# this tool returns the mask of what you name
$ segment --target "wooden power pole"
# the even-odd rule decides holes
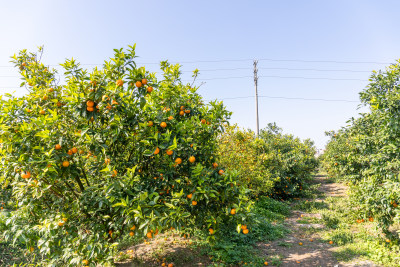
[[[258,60],[254,60],[253,64],[254,66],[254,75],[255,93],[255,98],[256,116],[256,135],[258,138],[259,134],[259,121],[258,104],[258,87],[257,89],[258,82],[258,71],[257,66]]]

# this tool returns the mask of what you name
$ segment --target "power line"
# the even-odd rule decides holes
[[[291,59],[279,59],[266,58],[262,59],[258,59],[261,61],[268,61],[287,62],[294,62],[313,63],[329,63],[348,64],[393,64],[390,62],[386,62],[366,61],[347,61],[327,60],[311,60]]]
[[[287,76],[269,75],[262,75],[257,77],[274,78],[280,78],[297,79],[301,79],[330,80],[336,80],[353,81],[351,80],[358,81],[366,81],[366,79],[343,78],[339,78],[319,77],[313,77],[293,76]],[[211,78],[197,79],[197,81],[215,80],[224,79],[234,79],[247,78],[251,78],[254,76],[233,76],[231,77],[217,77]],[[188,82],[188,80],[183,81],[186,82]]]
[[[368,61],[352,61],[330,60],[315,60],[293,59],[285,59],[267,58],[263,58],[258,61],[262,61],[285,62],[291,62],[314,63],[326,63],[349,64],[392,64],[393,62]],[[209,63],[232,62],[240,62],[251,61],[254,59],[223,59],[219,60],[204,60],[182,61],[173,61],[169,63],[173,64],[178,63],[182,64],[197,63]],[[94,63],[87,63],[79,65],[83,66],[97,66],[102,65],[105,63],[92,64]],[[160,62],[135,62],[138,64],[160,64]],[[16,67],[9,65],[0,65],[0,67],[11,68]],[[59,66],[59,64],[49,64],[48,66]]]
[[[308,79],[325,80],[348,80],[361,81],[365,81],[365,79],[361,79],[345,78],[339,78],[319,77],[311,77],[293,76],[281,76],[269,75],[265,75],[263,76],[258,76],[261,77],[278,78],[298,79]]]
[[[258,69],[275,70],[284,70],[303,71],[314,71],[333,72],[359,72],[366,73],[370,73],[373,71],[367,70],[358,70],[340,69],[325,69],[307,68],[282,68],[270,67],[266,67],[264,68],[260,68]]]
[[[342,102],[355,103],[359,103],[359,101],[350,100],[338,99],[331,99],[313,98],[309,98],[293,97],[273,96],[257,96],[260,98],[280,99],[291,100],[295,100],[314,101],[333,102]],[[241,97],[237,97],[221,98],[216,100],[228,100],[243,99],[252,98],[255,96],[242,96]]]

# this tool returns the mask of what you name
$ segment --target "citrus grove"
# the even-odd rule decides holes
[[[209,256],[215,261],[238,265],[244,259],[253,264],[264,264],[265,259],[254,253],[254,244],[282,237],[288,231],[275,223],[289,214],[289,207],[283,201],[301,196],[318,165],[313,142],[285,134],[275,124],[271,124],[256,136],[254,132],[229,125],[230,112],[218,101],[204,102],[193,83],[182,83],[180,65],[173,65],[165,61],[160,63],[162,79],[135,64],[135,45],[125,50],[115,48],[113,57],[100,68],[85,70],[73,58],[62,63],[65,80],[60,82],[57,70],[51,69],[40,61],[43,50],[33,53],[23,50],[11,58],[21,75],[27,94],[20,97],[8,94],[0,97],[0,175],[1,192],[0,230],[7,242],[17,244],[33,257],[32,262],[57,266],[92,266],[113,264],[124,244],[149,243],[161,234],[178,233],[185,238],[194,237],[207,243]],[[199,73],[196,69],[193,74],[193,82]]]
[[[119,240],[126,237],[142,236],[149,239],[166,230],[174,228],[189,234],[195,229],[203,231],[211,241],[218,238],[220,225],[227,223],[233,226],[231,231],[244,235],[252,231],[250,225],[245,227],[250,205],[243,188],[239,186],[236,178],[216,159],[217,139],[230,115],[222,103],[214,102],[204,104],[200,95],[196,93],[197,88],[180,81],[180,66],[162,62],[163,80],[156,80],[156,75],[135,64],[135,46],[130,46],[127,51],[115,49],[113,58],[103,64],[103,68],[95,68],[91,71],[84,70],[73,58],[60,65],[64,68],[65,82],[62,86],[55,71],[40,62],[41,48],[38,53],[30,53],[24,50],[12,58],[19,70],[28,93],[21,97],[6,94],[0,101],[1,180],[2,189],[11,192],[15,208],[6,220],[7,227],[6,238],[22,242],[30,252],[38,253],[42,261],[58,266],[63,265],[92,266],[112,261]]]
[[[331,139],[322,158],[324,167],[330,176],[343,180],[350,184],[350,199],[349,206],[354,207],[357,214],[357,223],[372,222],[376,221],[388,240],[396,241],[400,238],[399,233],[389,227],[400,223],[400,181],[399,176],[400,166],[399,141],[400,129],[399,125],[400,111],[400,88],[398,82],[400,78],[400,62],[396,64],[390,65],[385,71],[373,72],[370,78],[370,83],[360,95],[362,103],[369,108],[370,112],[361,114],[359,118],[350,120],[348,125],[336,132],[327,133]]]

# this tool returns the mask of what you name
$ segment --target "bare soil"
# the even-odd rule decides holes
[[[284,238],[268,243],[261,243],[257,245],[266,257],[279,257],[281,266],[285,267],[300,266],[310,266],[337,267],[341,266],[345,267],[366,266],[374,267],[378,265],[368,261],[355,261],[351,263],[342,263],[337,261],[333,255],[336,248],[335,244],[331,244],[321,239],[319,232],[314,229],[322,229],[326,226],[322,224],[312,223],[300,223],[305,218],[321,218],[321,214],[315,213],[308,213],[296,210],[293,210],[291,214],[285,222],[287,226],[292,232]],[[316,202],[321,202],[327,197],[346,197],[347,188],[344,184],[338,183],[333,183],[328,180],[326,176],[318,175],[314,177],[314,183],[320,184],[318,191],[322,193],[320,198],[315,199]],[[274,266],[272,263],[268,266]]]

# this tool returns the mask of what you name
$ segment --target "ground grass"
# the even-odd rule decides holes
[[[349,206],[346,197],[329,197],[323,202],[310,204],[304,201],[299,202],[295,207],[309,212],[321,214],[322,219],[319,221],[327,227],[318,230],[323,241],[332,241],[337,248],[334,252],[334,255],[338,261],[346,262],[350,262],[354,260],[369,260],[384,266],[399,266],[400,262],[400,251],[399,240],[387,242],[378,228],[375,222],[357,223],[354,211]]]
[[[218,241],[214,243],[207,241],[207,236],[200,232],[193,234],[191,238],[187,239],[183,238],[183,233],[176,231],[169,231],[154,239],[149,242],[143,239],[138,238],[130,243],[129,240],[120,244],[121,253],[116,257],[116,261],[121,262],[127,261],[136,263],[139,266],[160,266],[163,262],[168,263],[174,263],[174,266],[192,266],[196,263],[201,263],[206,266],[230,266],[235,265],[258,266],[262,266],[265,261],[272,263],[276,266],[279,266],[282,259],[279,256],[269,257],[262,256],[256,246],[258,242],[265,242],[282,238],[290,232],[284,225],[284,220],[290,213],[290,209],[289,204],[265,197],[260,197],[257,201],[252,211],[254,215],[252,221],[248,222],[248,227],[252,230],[246,235],[240,234],[236,231],[232,231],[233,225],[227,225],[219,230],[220,234]],[[142,256],[133,256],[132,245],[140,250]]]
[[[8,211],[4,210],[0,212],[0,266],[36,266],[35,262],[36,256],[35,252],[31,252],[25,247],[18,243],[13,244],[12,242],[4,240],[3,233],[6,230],[5,223]]]

